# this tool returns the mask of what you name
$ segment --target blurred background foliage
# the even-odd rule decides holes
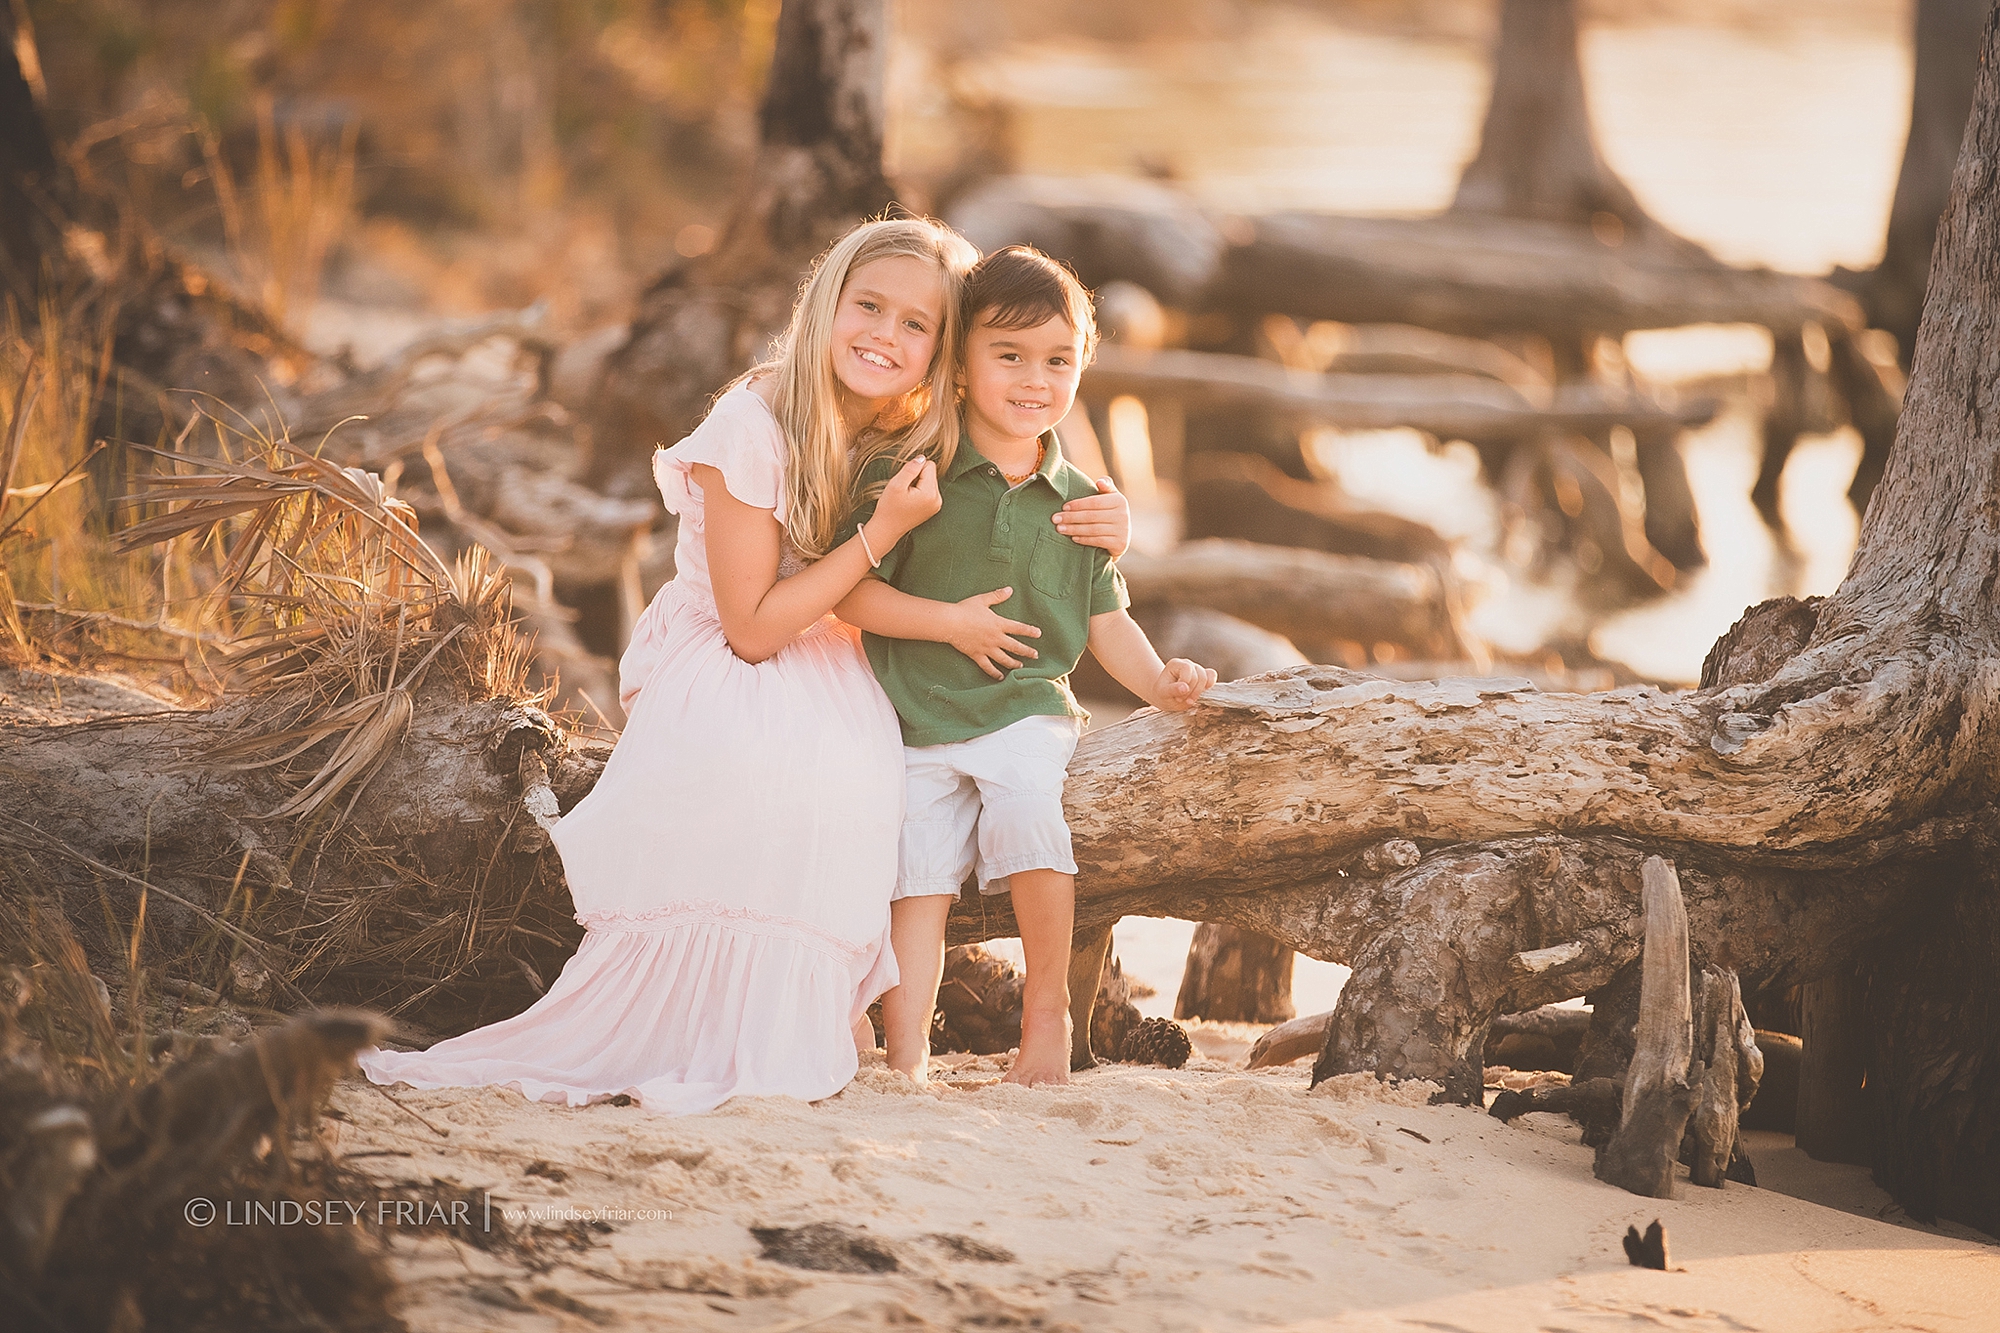
[[[445,0],[25,0],[40,54],[52,130],[121,182],[152,225],[199,256],[241,252],[244,220],[230,216],[235,178],[310,197],[292,211],[331,210],[333,232],[360,231],[377,260],[366,273],[331,274],[381,303],[524,304],[536,297],[551,249],[585,275],[656,268],[669,260],[682,229],[717,215],[755,138],[754,108],[771,52],[778,0]],[[469,265],[462,242],[473,235],[498,241]],[[583,284],[585,306],[611,292]],[[269,214],[271,206],[250,200],[242,209]]]
[[[710,245],[756,142],[755,116],[774,39],[779,0],[8,0],[33,29],[52,131],[122,186],[150,225],[218,272],[231,273],[281,320],[310,305],[324,260],[327,287],[350,301],[458,313],[550,300],[556,326],[581,327],[621,316],[638,282]],[[1098,0],[1085,6],[1043,0],[901,0],[895,10],[889,166],[912,207],[933,207],[975,173],[1017,166],[1006,105],[980,67],[1009,46],[1214,43],[1218,64],[1230,62],[1229,42],[1278,10],[1465,50],[1480,62],[1496,15],[1492,0]],[[1777,35],[1803,21],[1881,26],[1898,6],[1879,0],[1825,0],[1789,5],[1753,0],[1596,0],[1583,6],[1589,24],[1706,24]]]

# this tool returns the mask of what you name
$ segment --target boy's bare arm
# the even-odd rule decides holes
[[[1015,636],[1040,637],[1040,628],[1000,616],[990,608],[1011,598],[1012,588],[1003,588],[950,604],[910,595],[872,575],[864,578],[835,608],[836,615],[848,623],[880,637],[948,643],[978,664],[993,679],[1004,679],[1005,671],[1039,655]]]
[[[1090,617],[1088,648],[1096,659],[1115,680],[1147,703],[1165,711],[1183,711],[1193,707],[1204,692],[1216,682],[1217,672],[1180,657],[1164,663],[1143,631],[1123,608]]]

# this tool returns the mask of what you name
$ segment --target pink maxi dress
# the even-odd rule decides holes
[[[680,514],[675,579],[662,588],[638,623],[619,669],[627,724],[594,790],[553,827],[584,940],[548,992],[524,1013],[414,1052],[362,1051],[357,1061],[369,1080],[426,1088],[507,1084],[532,1099],[580,1105],[622,1093],[667,1114],[702,1113],[740,1094],[825,1098],[848,1084],[858,1067],[850,1026],[898,978],[887,931],[904,798],[899,723],[864,658],[857,631],[829,614],[764,662],[752,666],[732,653],[720,626],[705,553],[702,493],[688,471],[695,462],[718,467],[732,496],[783,516],[784,436],[765,402],[746,386],[727,391],[692,435],[655,455],[655,473],[668,508]],[[787,542],[780,578],[802,569]]]

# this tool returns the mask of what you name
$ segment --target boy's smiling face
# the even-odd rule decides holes
[[[992,311],[981,311],[968,333],[963,369],[965,423],[976,447],[992,458],[994,450],[1034,439],[1066,417],[1074,401],[1082,368],[1081,337],[1059,313],[1028,329],[996,328],[987,320]]]

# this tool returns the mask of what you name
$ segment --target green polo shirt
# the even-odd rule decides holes
[[[1029,479],[1011,490],[999,470],[964,437],[940,485],[942,509],[882,555],[878,576],[903,592],[948,603],[1009,586],[1014,594],[994,611],[1042,629],[1041,638],[1027,640],[1040,654],[997,681],[947,643],[862,636],[873,670],[900,717],[905,745],[928,746],[972,739],[1034,715],[1087,717],[1069,688],[1068,678],[1086,649],[1091,616],[1129,606],[1127,588],[1108,551],[1078,544],[1055,529],[1051,518],[1070,500],[1098,493],[1090,477],[1063,460],[1053,430],[1042,465]],[[877,458],[857,477],[856,494],[895,475],[893,459]],[[873,515],[873,499],[857,503],[840,535],[843,541]]]

